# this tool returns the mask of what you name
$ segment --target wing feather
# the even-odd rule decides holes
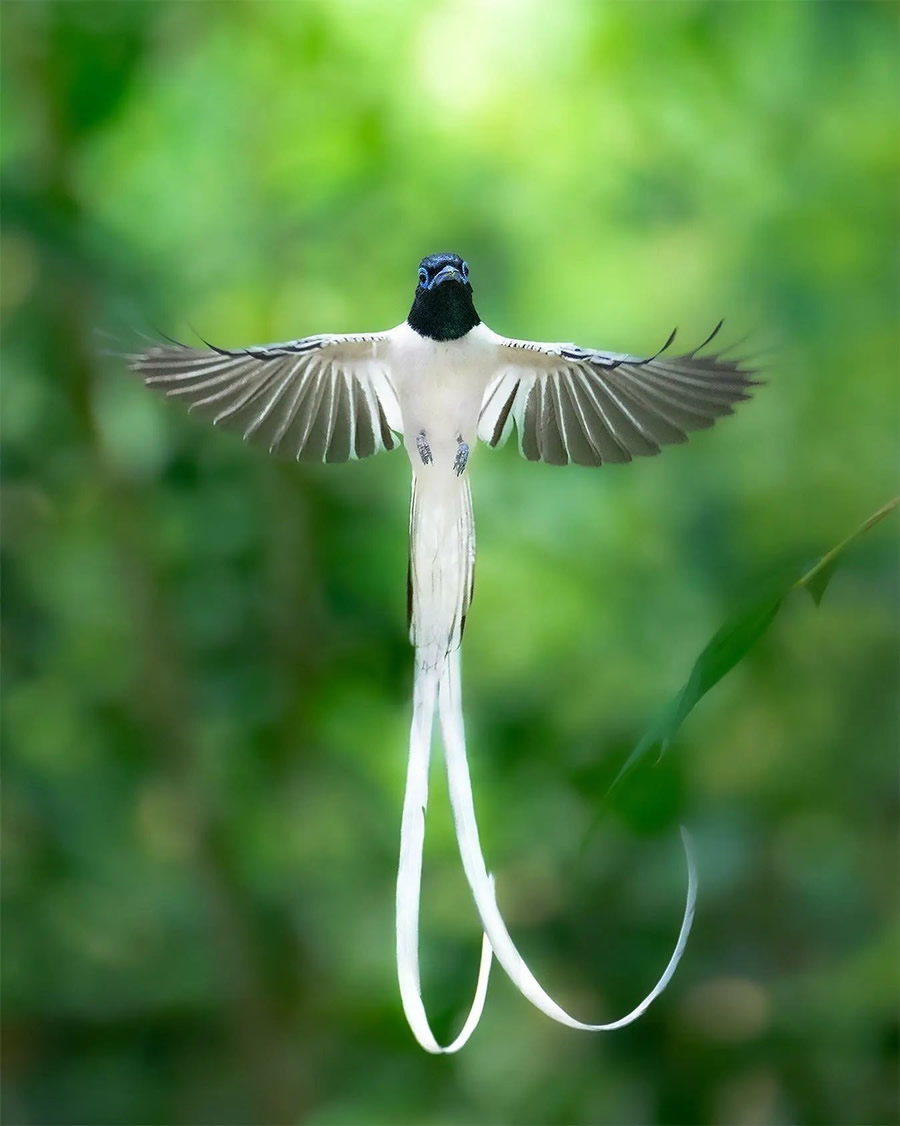
[[[540,424],[538,439],[542,460],[552,464],[566,464],[568,457],[565,446],[562,422],[556,408],[553,394],[554,380],[543,380],[535,386],[541,397]]]
[[[355,446],[357,457],[362,458],[369,456],[375,452],[376,446],[376,429],[366,388],[357,382],[354,386],[354,400],[356,424],[355,439]]]
[[[518,403],[514,404],[514,409],[518,409],[520,413],[517,422],[520,434],[520,442],[523,455],[530,460],[537,461],[541,459],[541,449],[539,441],[539,423],[538,419],[540,396],[539,383],[532,381],[525,398],[524,404],[520,407]]]
[[[244,438],[299,460],[340,461],[365,457],[398,444],[395,434],[400,432],[400,413],[386,361],[386,333],[357,335],[320,335],[284,343],[228,351],[208,344],[203,348],[190,348],[175,341],[126,356],[130,368],[141,376],[147,385],[188,404],[188,409],[210,418],[214,424],[240,432]]]
[[[686,431],[710,425],[720,416],[721,412],[711,408],[709,399],[681,394],[664,380],[655,379],[650,373],[641,372],[635,374],[631,381],[635,392],[646,399],[650,408],[664,411],[666,416]]]
[[[479,436],[491,446],[503,444],[514,421],[519,434],[520,449],[524,457],[553,464],[574,463],[588,465],[631,461],[634,456],[653,456],[665,445],[685,442],[689,431],[708,428],[717,418],[733,413],[735,404],[749,398],[752,388],[759,383],[754,370],[735,359],[724,359],[721,354],[697,355],[719,332],[721,322],[698,349],[672,357],[664,354],[674,338],[674,332],[660,351],[648,357],[586,349],[573,344],[547,344],[496,337],[502,361],[484,396],[479,421]]]
[[[273,452],[285,451],[290,456],[298,456],[291,451],[302,450],[308,429],[309,419],[309,411],[313,409],[316,381],[316,362],[309,362],[299,382],[296,401],[292,405],[288,423]]]
[[[624,463],[632,460],[632,456],[620,433],[616,428],[614,420],[610,414],[608,401],[602,393],[602,386],[598,380],[591,378],[591,371],[577,371],[577,383],[583,395],[583,401],[592,408],[595,425],[593,431],[596,446],[600,455],[601,462]]]
[[[595,458],[596,451],[591,440],[589,428],[574,384],[566,380],[557,380],[555,383],[557,394],[561,404],[565,423],[565,444],[575,462],[588,463]]]
[[[577,404],[594,456],[588,455],[586,460],[579,464],[622,463],[632,460],[630,456],[617,440],[613,432],[608,425],[602,409],[599,405],[588,380],[587,373],[579,369],[573,372],[572,379],[566,381]]]
[[[352,429],[348,382],[346,372],[337,371],[333,380],[333,410],[331,436],[325,459],[330,462],[343,462],[351,458]]]
[[[659,447],[668,444],[677,444],[686,441],[686,432],[674,422],[664,408],[654,402],[646,393],[641,385],[634,381],[626,383],[611,377],[610,382],[633,416],[640,419],[643,429]]]

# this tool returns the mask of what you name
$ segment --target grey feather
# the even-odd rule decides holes
[[[491,445],[501,445],[509,431],[508,418],[513,419],[518,430],[521,453],[527,458],[554,464],[598,465],[657,454],[664,445],[683,443],[690,431],[708,428],[718,418],[732,413],[736,404],[749,398],[752,388],[760,382],[752,368],[735,359],[724,359],[722,355],[697,355],[719,333],[721,322],[699,348],[679,356],[662,355],[674,339],[674,332],[660,351],[646,358],[588,349],[569,344],[541,344],[529,341],[501,340],[505,363],[485,393],[479,423],[479,435]]]
[[[399,409],[387,373],[378,356],[383,333],[347,336],[313,336],[290,342],[233,350],[208,345],[200,350],[175,342],[124,356],[132,370],[142,376],[148,386],[187,403],[189,410],[211,419],[215,425],[239,432],[246,440],[264,445],[272,452],[301,460],[341,461],[365,457],[398,444],[388,417],[398,427]]]

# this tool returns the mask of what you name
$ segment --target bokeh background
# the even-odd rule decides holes
[[[819,609],[799,591],[760,646],[694,712],[667,758],[603,800],[616,768],[722,620],[781,566],[826,550],[896,492],[898,401],[898,9],[893,3],[650,3],[307,0],[301,3],[3,3],[2,135],[4,851],[3,928],[4,1121],[13,1124],[878,1123],[897,1121],[898,966],[896,516],[856,546]],[[658,459],[597,471],[526,464],[514,448],[478,451],[472,470],[479,535],[478,585],[465,643],[464,694],[481,831],[504,911],[522,949],[552,993],[585,1019],[616,1018],[645,994],[669,956],[685,889],[676,825],[685,820],[695,833],[702,881],[695,931],[674,983],[638,1024],[604,1037],[568,1032],[532,1010],[496,970],[482,1026],[459,1057],[432,1059],[416,1048],[400,1011],[393,956],[393,897],[411,684],[404,618],[408,465],[402,452],[346,467],[281,465],[148,394],[114,361],[99,357],[94,330],[158,329],[230,345],[391,326],[406,316],[420,256],[450,248],[469,259],[480,313],[498,332],[640,352],[659,345],[675,323],[690,345],[726,316],[726,338],[774,348],[766,387],[733,418]],[[423,945],[425,997],[439,1036],[457,1028],[474,986],[479,931],[458,864],[440,771],[435,772],[427,841]]]

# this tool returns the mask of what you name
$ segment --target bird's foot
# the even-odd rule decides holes
[[[468,444],[463,441],[461,437],[458,437],[458,448],[454,462],[453,467],[459,477],[465,470],[470,452]]]
[[[423,464],[428,465],[432,463],[433,459],[432,452],[424,431],[421,431],[416,438],[416,445]]]

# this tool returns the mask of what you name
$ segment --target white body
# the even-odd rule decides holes
[[[475,535],[468,476],[468,451],[474,450],[480,408],[488,382],[497,370],[497,337],[482,323],[460,340],[441,342],[422,337],[404,323],[388,334],[387,362],[401,415],[405,446],[414,472],[410,514],[411,639],[416,648],[417,666],[437,669],[448,652],[459,646],[466,612],[471,600],[474,570]],[[465,466],[460,471],[461,446],[465,456]]]
[[[488,383],[497,370],[499,337],[483,324],[479,324],[460,340],[436,341],[420,336],[405,322],[388,333],[385,349],[387,365],[402,417],[404,440],[416,476],[423,476],[422,470],[452,470],[459,436],[474,450],[479,412]],[[428,436],[435,462],[430,466],[423,465],[416,446],[416,438],[423,430]]]

